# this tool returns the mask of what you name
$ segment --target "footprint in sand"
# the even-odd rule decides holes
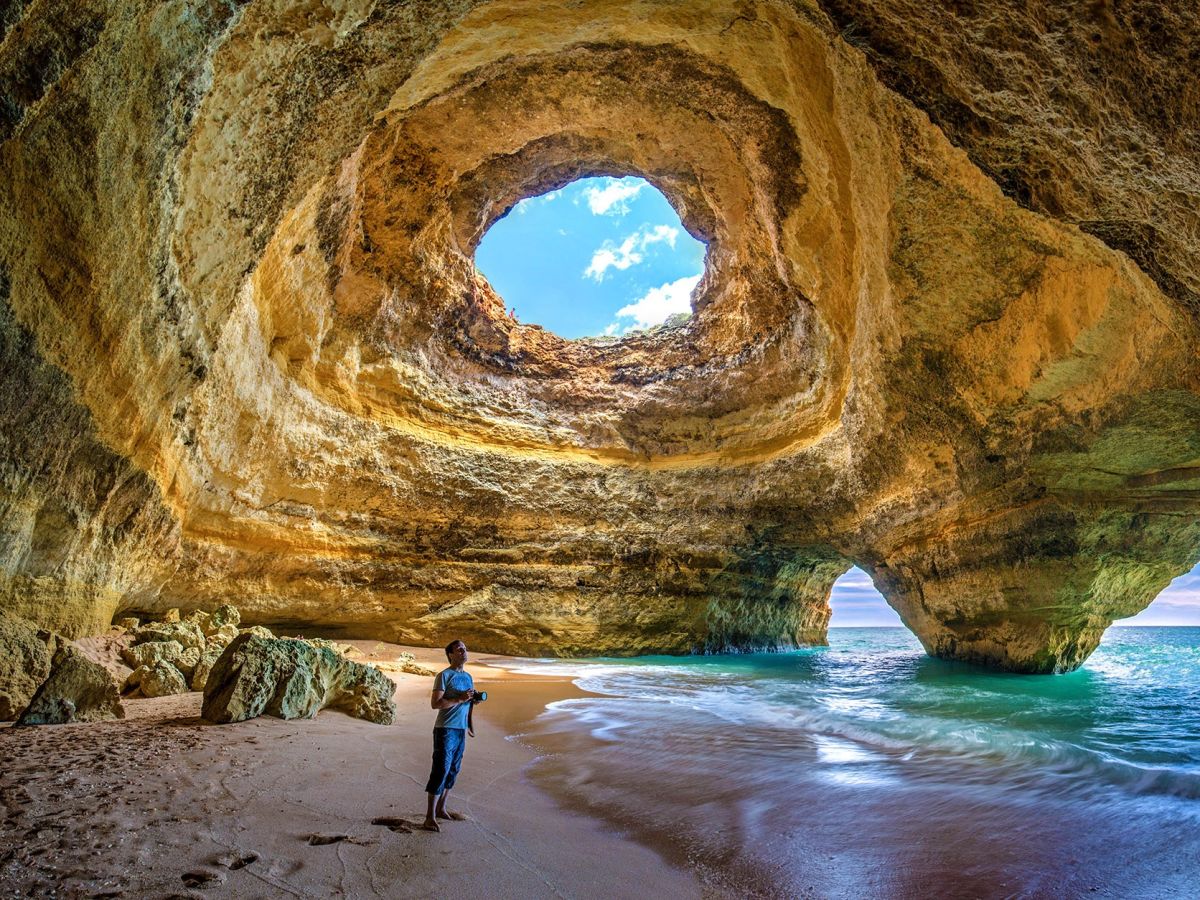
[[[368,845],[376,842],[374,839],[370,838],[344,834],[329,834],[315,833],[308,836],[307,843],[313,846],[320,846],[343,842],[359,845]]]
[[[217,885],[225,881],[224,876],[219,873],[200,870],[181,874],[181,879],[186,886],[190,888],[205,888]]]
[[[390,831],[398,833],[412,833],[415,823],[409,821],[398,817],[378,817],[372,820],[372,824],[387,827]]]
[[[260,858],[258,854],[252,851],[236,851],[219,857],[214,862],[234,871],[239,870],[255,862]]]
[[[350,835],[342,834],[323,834],[316,833],[308,835],[307,844],[314,846],[322,846],[337,843],[348,839]]]

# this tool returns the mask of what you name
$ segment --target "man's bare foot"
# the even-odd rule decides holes
[[[440,827],[434,819],[426,819],[420,827],[424,830],[435,832],[440,832]]]
[[[459,812],[452,812],[444,809],[436,810],[436,817],[443,820],[466,821],[468,817],[466,815]]]

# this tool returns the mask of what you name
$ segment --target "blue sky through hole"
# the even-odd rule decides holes
[[[874,586],[867,574],[857,567],[853,567],[835,582],[830,600],[832,610],[831,627],[901,626],[901,621]],[[1116,621],[1116,625],[1151,626],[1200,626],[1200,564],[1188,572],[1173,580],[1145,610],[1133,617]]]
[[[523,200],[487,231],[476,251],[476,266],[523,324],[537,324],[567,339],[594,336],[620,337],[633,330],[654,327],[674,314],[691,312],[690,297],[704,270],[705,245],[691,237],[664,196],[644,179],[599,177],[580,179],[559,190]]]

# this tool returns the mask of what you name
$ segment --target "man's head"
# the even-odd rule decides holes
[[[467,657],[467,648],[464,642],[456,639],[452,641],[446,646],[445,651],[448,659],[452,666],[459,666],[466,663]]]

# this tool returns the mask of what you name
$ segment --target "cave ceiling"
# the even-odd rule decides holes
[[[462,636],[481,649],[527,654],[629,653],[778,648],[825,640],[832,581],[860,564],[930,653],[1021,671],[1063,671],[1082,663],[1113,619],[1134,614],[1200,557],[1200,86],[1200,30],[1190,3],[1099,3],[1065,12],[1058,4],[855,2],[168,2],[154,5],[32,0],[7,7],[0,51],[0,425],[0,606],[73,635],[99,630],[121,612],[238,605],[248,620],[422,644]],[[608,342],[567,340],[513,319],[472,262],[481,235],[519,200],[590,175],[641,175],[662,191],[709,253],[690,321]]]

